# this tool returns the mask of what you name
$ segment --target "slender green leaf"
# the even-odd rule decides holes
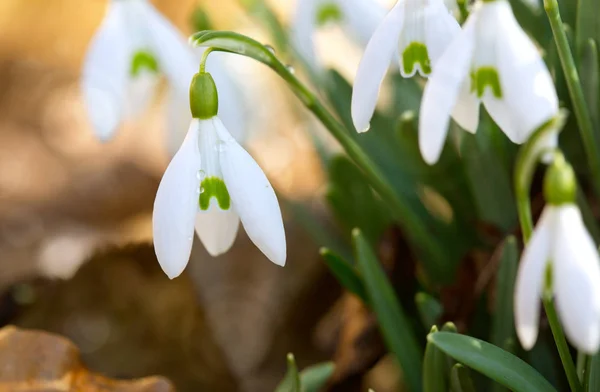
[[[458,363],[452,367],[450,374],[450,386],[452,392],[476,392],[473,382],[470,376],[468,368],[464,367],[462,364]]]
[[[284,378],[274,391],[276,392],[301,392],[300,378],[294,356],[291,352],[287,356],[287,372]]]
[[[544,392],[555,391],[553,386],[528,364],[512,354],[484,341],[468,336],[445,332],[439,332],[428,336],[428,340],[441,350],[458,361],[498,382],[508,388],[516,392]]]
[[[321,256],[330,270],[342,286],[352,293],[359,297],[364,303],[368,303],[368,298],[366,293],[364,284],[355,267],[338,255],[326,248],[322,248],[320,251]]]
[[[423,363],[423,392],[446,392],[448,388],[448,378],[447,359],[445,354],[441,351],[431,342],[427,342]],[[430,334],[434,334],[439,331],[435,325],[431,329]]]
[[[593,392],[600,391],[600,353],[596,353],[596,354],[592,356],[589,362],[589,373],[587,377],[587,385],[586,392]]]
[[[576,26],[576,39],[577,53],[584,53],[584,47],[590,39],[600,42],[600,0],[579,0],[576,2],[568,2],[571,3],[578,3]]]
[[[597,43],[594,39],[590,38],[583,45],[580,66],[581,80],[583,90],[592,120],[595,127],[595,136],[597,141],[600,140],[599,134],[600,132],[600,62]],[[600,24],[600,19],[597,23]]]
[[[301,371],[300,376],[301,392],[318,392],[322,390],[333,374],[335,369],[335,365],[332,361],[319,364],[308,367]]]
[[[511,343],[515,338],[513,303],[514,286],[517,270],[519,256],[517,242],[515,236],[510,236],[504,241],[496,282],[495,314],[494,315],[491,338],[491,343],[505,350],[510,352],[513,345]]]
[[[442,305],[435,298],[424,292],[420,292],[415,295],[415,301],[419,315],[424,326],[429,327],[437,323],[438,320],[442,314],[443,310]]]
[[[418,344],[410,323],[400,305],[393,289],[389,282],[368,242],[358,229],[354,229],[353,236],[356,260],[364,282],[371,307],[376,314],[382,334],[390,351],[396,356],[402,369],[408,388],[413,392],[418,392],[422,389],[421,376],[421,365],[422,351]]]

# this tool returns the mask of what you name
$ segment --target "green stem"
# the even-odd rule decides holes
[[[533,221],[531,213],[529,192],[534,172],[540,157],[546,152],[538,145],[545,140],[550,132],[555,132],[562,129],[566,116],[560,114],[558,117],[545,124],[535,132],[519,153],[515,168],[515,192],[518,212],[524,243],[528,242],[533,232]],[[561,361],[564,369],[572,392],[582,392],[581,384],[579,380],[576,367],[570,354],[568,345],[560,323],[551,297],[544,296],[542,301]]]
[[[408,228],[407,233],[415,238],[427,238],[431,236],[413,211],[402,201],[376,165],[357,142],[351,137],[348,130],[332,115],[312,92],[284,66],[277,63],[272,67],[288,84],[296,95],[311,112],[317,117],[344,149],[348,155],[363,171],[369,180],[371,185],[388,204],[398,221]]]
[[[560,15],[558,1],[556,0],[544,0],[544,5],[553,33],[557,47],[559,56],[573,105],[585,151],[587,156],[590,171],[596,194],[600,196],[600,150],[594,136],[594,127],[587,104],[574,59]]]
[[[569,348],[560,324],[552,298],[544,296],[543,303],[547,317],[559,354],[562,363],[565,370],[570,388],[572,392],[582,392],[582,386],[577,371],[570,353]]]
[[[208,58],[208,55],[215,49],[208,47],[210,48],[205,49],[205,50],[201,58],[200,64],[199,67],[199,73],[205,73],[206,66],[206,62]]]

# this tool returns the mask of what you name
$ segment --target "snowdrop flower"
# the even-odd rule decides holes
[[[600,344],[600,258],[593,240],[584,225],[581,214],[574,201],[576,192],[575,177],[572,168],[560,157],[548,170],[544,183],[546,199],[548,203],[539,220],[530,241],[527,245],[520,262],[515,289],[515,319],[517,334],[524,349],[531,349],[537,340],[540,302],[540,297],[553,295],[559,316],[564,327],[566,335],[572,344],[581,351],[591,354],[596,352]]]
[[[385,9],[375,0],[298,0],[296,10],[292,21],[291,38],[296,49],[305,61],[316,71],[320,68],[320,63],[315,53],[314,37],[318,27],[325,25],[330,22],[339,23],[345,32],[349,36],[361,46],[365,46],[385,14]]]
[[[169,21],[162,16],[147,0],[110,0],[105,18],[92,40],[84,61],[82,76],[83,97],[94,132],[100,140],[106,141],[112,138],[117,128],[124,120],[137,117],[147,108],[157,89],[160,75],[165,75],[169,83],[167,123],[167,147],[174,154],[183,139],[180,122],[185,121],[185,128],[191,119],[189,112],[189,84],[197,70],[198,57],[188,45],[186,40]],[[223,92],[229,104],[222,114],[223,121],[236,135],[243,126],[243,116],[238,92],[227,87]],[[219,58],[215,57],[207,69],[215,71],[215,79],[225,87],[232,84]]]
[[[445,140],[451,116],[464,129],[473,133],[477,130],[479,119],[479,106],[482,101],[493,120],[514,143],[524,143],[532,132],[558,112],[558,100],[551,76],[534,44],[518,24],[507,0],[478,2],[467,20],[462,31],[455,37],[435,67],[425,88],[421,105],[419,120],[419,144],[424,160],[430,164],[437,162]]]
[[[460,26],[446,7],[443,0],[399,0],[387,15],[370,39],[358,68],[352,96],[351,109],[354,126],[358,132],[367,132],[370,127],[370,120],[375,110],[381,84],[393,57],[399,55],[400,61],[400,71],[403,77],[411,77],[417,72],[423,76],[428,76],[442,54],[453,38],[460,30]]]
[[[214,256],[224,253],[232,246],[236,236],[240,219],[250,239],[274,263],[283,266],[286,260],[286,244],[282,217],[275,193],[264,173],[253,159],[233,138],[217,116],[218,108],[217,90],[210,74],[201,72],[194,77],[190,90],[190,104],[193,118],[186,137],[180,148],[171,161],[160,183],[154,204],[153,223],[154,247],[160,265],[171,279],[180,275],[188,262],[193,241],[194,228],[208,252]]]

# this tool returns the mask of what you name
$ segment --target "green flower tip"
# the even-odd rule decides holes
[[[571,204],[575,202],[577,189],[576,175],[571,165],[565,160],[561,153],[555,158],[553,162],[547,170],[544,179],[544,194],[547,202],[552,205]]]
[[[199,201],[200,209],[204,211],[208,210],[210,204],[210,200],[214,197],[217,201],[219,206],[222,210],[229,210],[231,203],[230,196],[223,180],[217,177],[208,177],[202,180],[201,184]]]
[[[323,26],[331,22],[340,22],[343,18],[343,14],[342,10],[338,6],[338,5],[332,2],[326,2],[319,7],[317,11],[316,18],[317,26]]]
[[[135,77],[139,75],[144,69],[153,73],[158,73],[159,69],[158,63],[156,59],[150,52],[144,51],[139,51],[134,54],[131,64],[130,74]]]
[[[204,119],[209,119],[215,117],[218,112],[218,95],[215,83],[210,73],[203,72],[195,74],[190,87],[190,107],[193,118]]]
[[[351,233],[353,238],[356,238],[360,236],[361,234],[361,230],[358,228],[354,228]]]
[[[418,42],[413,42],[409,45],[408,45],[402,54],[402,64],[403,70],[406,75],[413,75],[416,71],[417,64],[419,65],[422,73],[425,75],[429,75],[431,72],[431,66],[427,48],[425,44]]]
[[[482,67],[471,73],[471,91],[477,94],[480,99],[484,95],[486,88],[489,88],[494,96],[499,99],[503,96],[499,75],[497,71],[494,67]]]
[[[451,332],[455,333],[457,332],[457,328],[455,324],[453,322],[447,321],[442,327],[442,331],[445,332]]]
[[[434,333],[439,332],[439,331],[436,325],[433,325],[430,330],[429,334],[433,334]]]
[[[325,256],[329,254],[330,252],[330,250],[329,249],[325,247],[321,247],[319,250],[319,254],[322,256]]]

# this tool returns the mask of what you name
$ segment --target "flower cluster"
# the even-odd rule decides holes
[[[423,76],[430,76],[423,94],[419,119],[419,144],[424,160],[433,165],[439,158],[452,117],[465,131],[476,132],[479,121],[479,106],[482,102],[491,116],[505,134],[515,143],[524,143],[535,129],[556,115],[558,110],[558,100],[551,76],[534,44],[518,24],[507,0],[477,2],[461,30],[441,0],[401,0],[395,5],[374,34],[367,47],[356,78],[352,101],[352,113],[355,126],[360,133],[368,130],[370,119],[375,109],[379,88],[395,50],[399,47],[402,76],[409,77],[418,72]]]

